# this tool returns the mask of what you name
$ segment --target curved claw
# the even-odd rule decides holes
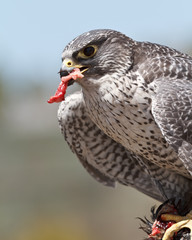
[[[163,240],[171,240],[175,233],[177,232],[183,228],[189,228],[190,230],[190,236],[192,239],[192,220],[188,219],[190,220],[184,220],[174,224],[169,228],[166,231],[162,239]]]
[[[171,227],[166,230],[164,235],[162,239],[163,240],[171,240],[173,237],[175,233],[176,233],[183,228],[189,228],[190,230],[190,236],[192,240],[192,210],[190,213],[185,216],[180,216],[169,214],[162,214],[161,217],[164,220],[168,221],[172,220],[176,222],[176,223],[171,226]]]

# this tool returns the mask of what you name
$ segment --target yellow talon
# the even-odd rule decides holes
[[[171,240],[171,238],[175,235],[173,234],[184,228],[189,228],[190,230],[190,236],[192,240],[192,211],[185,216],[181,216],[169,214],[163,214],[161,215],[161,219],[164,221],[175,221],[176,223],[171,226],[171,227],[167,229],[162,239],[163,240]]]

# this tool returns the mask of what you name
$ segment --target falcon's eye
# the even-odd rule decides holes
[[[87,46],[81,50],[78,54],[78,57],[83,58],[85,59],[90,58],[94,56],[97,50],[97,46],[93,45],[88,45],[90,46]]]
[[[95,48],[91,46],[87,46],[89,47],[84,48],[83,52],[85,56],[89,57],[93,55],[95,52]]]

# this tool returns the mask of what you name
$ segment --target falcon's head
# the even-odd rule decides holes
[[[109,75],[114,74],[118,77],[125,75],[132,65],[133,59],[132,49],[134,44],[134,41],[123,34],[119,32],[111,30],[93,30],[79,36],[70,42],[65,48],[62,55],[62,66],[60,70],[61,82],[55,95],[49,99],[49,103],[55,102],[59,102],[63,100],[67,86],[72,84],[76,80],[81,86],[85,88],[91,84],[99,84],[100,79],[103,80],[102,77]]]
[[[81,35],[76,38],[67,45],[64,50],[62,56],[62,66],[60,72],[62,76],[76,68],[79,68],[84,75],[84,79],[76,79],[80,84],[84,82],[85,80],[90,78],[96,80],[100,78],[106,74],[120,73],[121,75],[129,69],[132,63],[132,50],[133,40],[129,38],[123,34],[119,32],[111,30],[92,30]]]

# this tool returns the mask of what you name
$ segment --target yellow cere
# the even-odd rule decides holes
[[[72,60],[70,59],[65,59],[63,62],[65,66],[69,67],[73,67],[74,64]]]

